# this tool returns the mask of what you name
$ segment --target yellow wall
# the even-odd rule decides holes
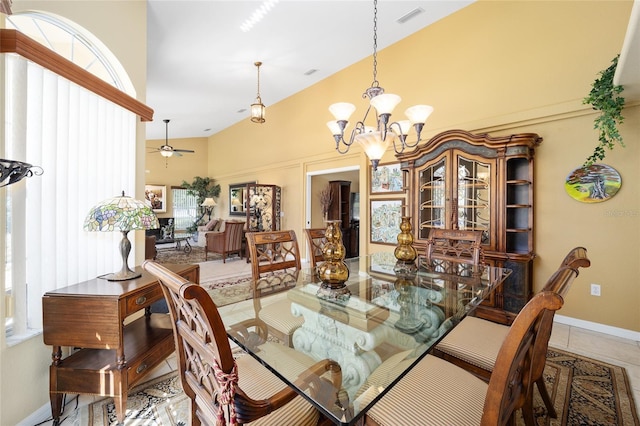
[[[564,178],[585,160],[597,142],[597,135],[593,128],[594,112],[582,103],[599,71],[607,67],[621,48],[632,5],[631,1],[585,2],[480,1],[380,52],[378,56],[378,79],[387,92],[400,94],[404,101],[395,109],[399,112],[416,103],[428,103],[436,107],[425,129],[427,137],[455,128],[498,135],[525,132],[536,132],[545,139],[536,155],[536,186],[535,239],[538,256],[535,262],[535,290],[539,290],[567,252],[576,245],[587,246],[593,267],[583,271],[567,299],[561,315],[633,331],[640,332],[640,252],[637,241],[640,236],[639,155],[636,142],[640,129],[638,103],[630,103],[624,112],[626,119],[621,129],[628,148],[615,150],[607,155],[606,163],[620,171],[623,182],[621,191],[608,202],[589,205],[576,202],[564,193]],[[282,185],[288,220],[284,225],[300,232],[304,225],[304,174],[309,171],[360,165],[361,207],[361,246],[372,252],[391,248],[368,244],[366,159],[357,147],[344,157],[336,154],[325,122],[331,119],[327,106],[338,101],[350,101],[358,107],[354,117],[361,118],[367,105],[359,96],[371,81],[371,58],[327,78],[314,86],[269,107],[267,123],[260,125],[252,124],[248,119],[210,137],[209,174],[219,182],[251,180]],[[589,296],[589,283],[602,284],[602,297]],[[236,178],[238,167],[228,158],[242,158],[241,179]],[[394,161],[393,152],[388,152],[382,162]]]
[[[138,100],[145,102],[146,90],[146,1],[36,1],[14,0],[12,7],[14,13],[26,10],[38,10],[50,12],[74,21],[91,32],[107,46],[125,68],[136,90]],[[11,347],[6,347],[4,333],[0,333],[0,425],[14,425],[48,402],[49,376],[49,366],[51,362],[51,347],[45,346],[40,335]],[[145,123],[138,122],[136,137],[138,142],[136,151],[138,168],[136,175],[138,199],[144,192]],[[144,233],[139,232],[136,236],[136,245],[144,248]],[[139,264],[144,256],[144,250],[137,250],[136,259]],[[4,288],[3,274],[0,274],[0,281]]]
[[[611,152],[605,161],[622,174],[622,190],[610,201],[593,205],[579,204],[564,193],[563,185],[566,175],[590,154],[598,138],[592,128],[593,112],[580,103],[598,72],[608,66],[621,47],[632,4],[631,1],[478,2],[379,53],[378,78],[387,91],[404,97],[398,111],[417,103],[428,103],[436,107],[426,126],[425,137],[453,128],[502,134],[533,131],[545,138],[536,155],[536,290],[540,288],[567,251],[578,244],[588,248],[593,267],[583,271],[567,298],[562,315],[629,330],[640,332],[640,314],[637,308],[640,297],[640,250],[637,243],[640,232],[639,153],[636,139],[640,131],[640,109],[637,102],[626,109],[622,132],[628,147]],[[331,118],[326,106],[341,99],[358,105],[354,118],[363,116],[366,103],[359,97],[371,80],[371,59],[364,60],[289,98],[268,107],[268,121],[262,125],[251,124],[248,119],[209,138],[207,174],[223,187],[216,215],[228,215],[228,184],[251,181],[283,186],[283,227],[294,229],[300,236],[304,225],[305,178],[309,172],[355,166],[360,167],[359,188],[361,199],[361,247],[370,251],[390,248],[367,244],[367,160],[357,147],[341,157],[333,149],[333,142],[324,123]],[[94,32],[118,57],[134,82],[140,100],[144,100],[144,82],[146,75],[146,3],[141,1],[85,2],[72,1],[38,2],[14,0],[14,12],[35,5],[70,18]],[[14,424],[47,402],[49,351],[39,337],[0,352],[0,424]],[[163,171],[154,169],[153,181],[146,180],[145,145],[139,144],[138,194],[142,193],[144,182],[179,185],[185,177],[174,175],[173,163]],[[588,296],[590,282],[602,284],[602,297]],[[382,162],[394,161],[393,152],[388,152]],[[137,139],[144,138],[144,125],[140,125]]]

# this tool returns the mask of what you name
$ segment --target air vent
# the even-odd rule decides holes
[[[245,108],[243,108],[239,110],[236,112],[241,113],[246,112],[248,110]]]
[[[311,69],[307,71],[303,74],[306,76],[312,75],[313,74],[317,72],[319,70],[315,69]]]
[[[424,9],[423,9],[419,7],[398,18],[397,21],[398,23],[403,24],[412,19],[418,15],[422,13],[424,13]]]

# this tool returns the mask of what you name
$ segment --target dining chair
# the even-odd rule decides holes
[[[510,330],[510,326],[496,323],[476,317],[467,316],[433,349],[433,354],[457,365],[488,381],[494,371],[499,350]],[[548,312],[541,323],[538,331],[536,353],[533,359],[532,368],[532,385],[527,394],[526,403],[523,407],[523,417],[527,425],[534,425],[533,410],[533,382],[538,389],[550,417],[556,418],[557,414],[547,391],[543,376],[547,350],[553,324],[554,312]],[[591,266],[584,247],[576,247],[567,254],[559,267],[543,287],[542,292],[552,292],[564,298],[574,280],[578,276],[580,267],[585,268]]]
[[[256,318],[259,318],[269,326],[269,332],[282,341],[288,346],[292,346],[292,338],[294,331],[302,325],[304,318],[294,316],[291,312],[291,302],[285,298],[278,299],[262,306],[262,298],[287,290],[296,285],[301,268],[299,248],[296,235],[293,230],[282,230],[280,231],[250,232],[246,234],[252,270],[252,294]]]
[[[219,232],[209,232],[205,233],[206,244],[205,247],[205,261],[208,261],[208,252],[221,254],[223,259],[223,263],[226,263],[226,257],[236,252],[242,260],[243,256],[242,243],[245,223],[237,221],[224,221],[224,230]]]
[[[432,355],[425,356],[380,399],[365,415],[365,425],[379,426],[394,425],[473,425],[493,426],[513,424],[515,411],[524,405],[526,393],[532,379],[530,366],[534,352],[537,330],[547,313],[560,309],[563,303],[562,296],[545,290],[532,298],[518,314],[499,350],[493,373],[488,383],[462,368]],[[392,361],[395,365],[380,365],[382,375],[375,370],[365,384],[369,389],[389,386],[389,378],[397,375],[386,375],[390,370],[406,368],[415,358]]]
[[[272,425],[276,424],[317,425],[320,418],[319,412],[309,403],[252,357],[247,355],[234,358],[224,325],[216,306],[204,287],[190,282],[149,259],[142,264],[142,268],[157,278],[168,302],[178,360],[178,369],[183,390],[191,400],[190,425],[217,425],[219,420],[232,424],[241,424]],[[330,389],[337,396],[342,380],[340,367],[336,362],[328,360],[315,361],[309,357],[303,358],[296,352],[282,345],[274,344],[269,349],[280,362],[287,363],[298,378],[295,384],[302,389]],[[328,378],[322,377],[327,372]]]
[[[427,241],[425,253],[425,259],[429,264],[435,260],[454,261],[460,263],[466,263],[475,265],[479,265],[481,260],[481,247],[482,231],[478,230],[459,230],[453,229],[431,228]]]
[[[306,228],[304,229],[307,241],[308,253],[311,268],[315,271],[318,265],[318,263],[324,261],[323,254],[323,248],[327,241],[325,236],[326,228]]]

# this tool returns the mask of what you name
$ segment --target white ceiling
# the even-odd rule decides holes
[[[148,0],[148,34],[147,105],[154,109],[154,121],[147,124],[147,139],[165,139],[165,125],[162,120],[169,119],[169,138],[201,137],[208,136],[249,117],[248,107],[255,101],[257,91],[257,72],[254,62],[263,62],[260,72],[260,95],[267,108],[271,105],[371,55],[373,51],[373,0],[281,0],[247,33],[239,28],[264,2],[260,1],[234,1]],[[379,0],[377,19],[377,42],[379,50],[470,4],[474,0],[435,0],[423,1]],[[397,20],[418,8],[424,11],[402,24]],[[372,75],[362,75],[363,91],[372,80]],[[316,69],[310,76],[304,73]]]
[[[154,121],[147,124],[147,139],[165,139],[165,119],[170,119],[168,138],[206,137],[249,117],[249,105],[255,101],[257,89],[257,72],[254,62],[263,62],[260,72],[260,93],[263,103],[268,107],[371,55],[373,51],[373,0],[270,0],[276,3],[260,22],[247,32],[241,31],[240,26],[265,2],[248,0],[148,0],[148,34],[147,105],[154,109]],[[432,0],[424,1],[378,0],[377,31],[378,51],[470,4],[476,0]],[[616,84],[622,84],[627,102],[640,99],[640,0],[635,0],[615,80]],[[416,9],[424,11],[403,23],[398,20]],[[372,75],[362,75],[362,89],[372,81]],[[310,75],[304,75],[311,70],[318,70]]]

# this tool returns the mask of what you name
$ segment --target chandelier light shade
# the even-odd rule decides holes
[[[337,151],[341,154],[347,153],[354,142],[358,142],[363,148],[371,162],[374,170],[390,144],[393,144],[395,153],[401,153],[407,148],[414,148],[421,140],[421,133],[428,117],[433,111],[433,107],[426,105],[417,105],[404,110],[408,120],[390,121],[394,109],[401,101],[401,97],[394,94],[385,94],[377,79],[377,0],[374,0],[373,41],[373,81],[370,87],[364,92],[363,97],[369,98],[369,105],[362,120],[357,121],[349,137],[345,140],[345,131],[348,126],[350,118],[356,108],[354,104],[343,102],[332,104],[329,109],[335,119],[326,123],[333,136]],[[376,127],[365,125],[368,114],[372,107],[376,114]],[[409,134],[412,128],[416,131],[416,141],[408,142]]]
[[[262,62],[255,62],[254,64],[257,68],[257,96],[255,102],[251,106],[251,121],[255,123],[260,123],[260,124],[265,122],[265,105],[262,103],[260,95],[260,67],[262,64]]]
[[[129,231],[152,229],[159,229],[159,222],[156,215],[148,205],[141,201],[125,196],[124,191],[121,196],[108,199],[101,202],[90,210],[84,222],[84,231],[90,231],[113,232],[118,231],[122,232],[122,239],[119,247],[123,262],[122,269],[118,272],[100,277],[112,281],[123,281],[140,277],[141,273],[133,271],[129,268],[127,262],[131,249],[131,244],[127,236]]]

